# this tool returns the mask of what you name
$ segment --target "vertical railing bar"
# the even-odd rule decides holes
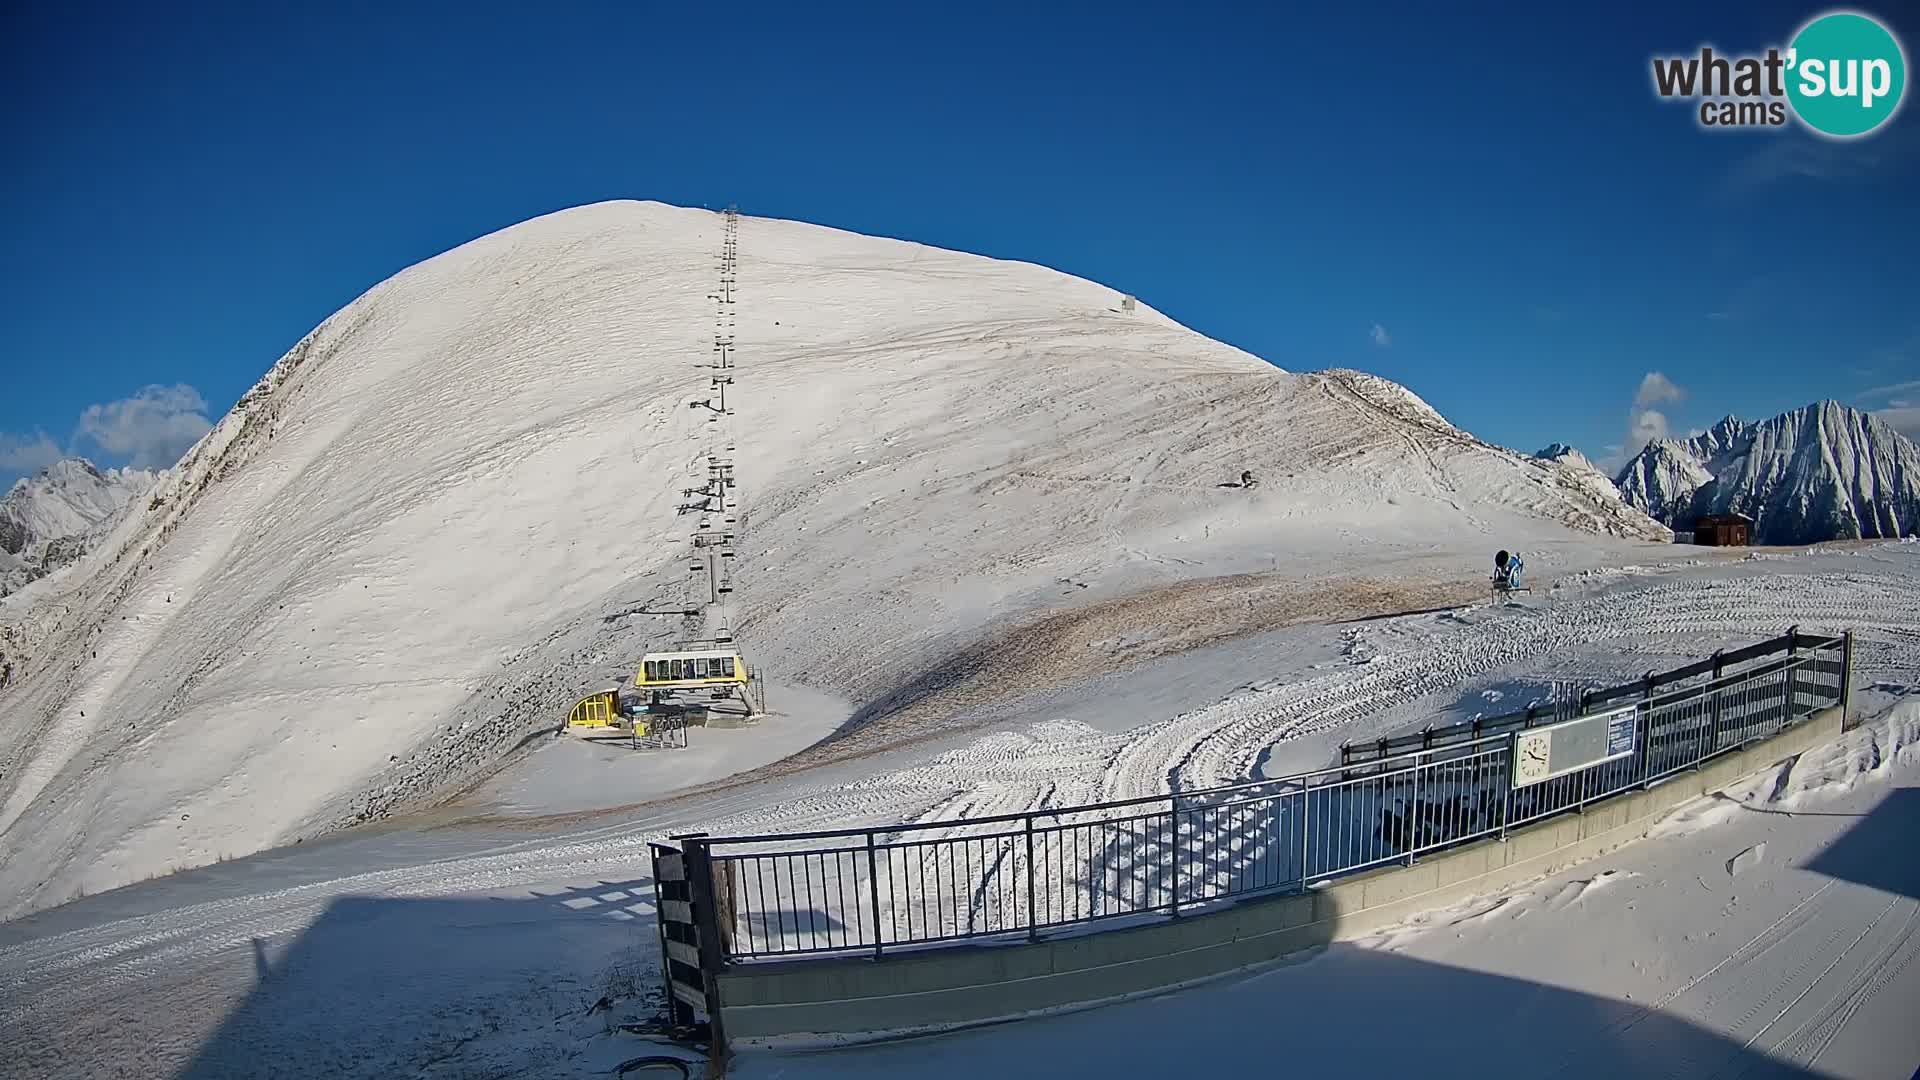
[[[884,937],[880,925],[880,907],[878,895],[878,883],[877,856],[874,832],[868,831],[865,836],[869,873],[869,898],[872,910],[873,926],[873,951],[876,960],[882,956]]]
[[[1033,816],[1029,814],[1023,818],[1026,857],[1025,862],[1027,889],[1026,903],[1029,934],[1033,940],[1038,940],[1034,888],[1035,876],[1034,872],[1033,825]]]
[[[1169,797],[1169,819],[1172,836],[1170,847],[1170,856],[1172,860],[1172,878],[1170,896],[1170,914],[1177,916],[1179,912],[1181,879],[1183,875],[1183,849],[1180,837],[1180,820],[1177,794]]]
[[[801,866],[802,878],[805,882],[805,904],[807,911],[808,928],[807,932],[808,948],[817,945],[818,931],[816,906],[814,902],[810,858],[811,852],[802,852],[797,856]],[[798,920],[796,911],[796,928]]]
[[[1413,865],[1415,852],[1419,845],[1422,814],[1423,809],[1421,799],[1421,782],[1425,770],[1418,757],[1412,771],[1411,786],[1411,803],[1410,826],[1407,841],[1406,861],[1408,866]]]
[[[1851,697],[1854,639],[1853,631],[1849,629],[1843,633],[1840,660],[1841,669],[1839,677],[1839,704],[1842,710],[1842,730],[1848,730],[1852,727]]]

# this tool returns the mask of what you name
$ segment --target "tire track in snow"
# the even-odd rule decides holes
[[[1915,935],[1916,922],[1920,922],[1920,903],[1909,900],[1907,917],[1900,931],[1872,962],[1852,973],[1846,986],[1829,1003],[1769,1050],[1776,1057],[1784,1057],[1811,1069],[1822,1054],[1862,1007],[1908,968],[1920,952],[1920,938]]]
[[[1260,755],[1277,743],[1334,730],[1358,719],[1459,685],[1498,668],[1566,649],[1619,640],[1641,641],[1777,634],[1789,624],[1836,629],[1850,627],[1871,634],[1902,638],[1920,632],[1920,614],[1894,610],[1885,597],[1917,589],[1912,578],[1851,574],[1794,577],[1798,587],[1788,592],[1767,579],[1673,583],[1634,592],[1559,603],[1547,611],[1520,616],[1479,608],[1487,616],[1454,632],[1430,633],[1415,648],[1383,649],[1362,667],[1230,700],[1171,721],[1128,745],[1110,770],[1104,795],[1115,798],[1231,783],[1248,777]],[[1392,627],[1371,633],[1402,637]]]

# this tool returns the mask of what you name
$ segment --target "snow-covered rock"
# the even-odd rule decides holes
[[[1624,468],[1616,481],[1628,501],[1657,519],[1685,529],[1700,515],[1738,513],[1753,519],[1756,544],[1802,544],[1827,540],[1920,535],[1920,447],[1872,414],[1825,400],[1752,424],[1729,416],[1690,441],[1660,440],[1650,444]]]
[[[401,272],[336,313],[293,348],[73,572],[30,589],[33,608],[4,614],[28,644],[0,702],[0,914],[307,836],[432,800],[485,774],[586,692],[629,674],[638,654],[688,633],[682,622],[627,613],[691,599],[684,490],[704,481],[708,447],[730,444],[740,503],[731,626],[756,668],[854,701],[865,725],[988,663],[1090,665],[1054,654],[1048,618],[1123,598],[1154,597],[1154,618],[1203,642],[1229,609],[1193,579],[1374,573],[1398,581],[1423,561],[1455,579],[1478,574],[1491,548],[1667,536],[1665,528],[1556,466],[1474,440],[1397,384],[1357,373],[1289,374],[1143,306],[1125,312],[1115,290],[1046,269],[780,220],[741,220],[735,316],[716,320],[720,215],[624,201],[560,212],[487,236]],[[728,418],[708,410],[716,329],[734,339]]]
[[[1690,526],[1692,515],[1691,509],[1694,492],[1714,478],[1684,443],[1669,439],[1652,441],[1626,465],[1615,480],[1616,485],[1629,504],[1670,525]]]
[[[35,475],[18,480],[0,502],[0,596],[5,596],[30,582],[71,563],[88,549],[95,533],[112,522],[131,500],[151,489],[158,473],[134,469],[109,469],[103,472],[86,459],[72,458],[54,463]]]

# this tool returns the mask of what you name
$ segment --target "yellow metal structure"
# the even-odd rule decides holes
[[[651,653],[645,655],[635,678],[635,687],[645,690],[659,690],[743,687],[750,681],[748,669],[742,657],[732,648]]]
[[[572,709],[568,718],[568,726],[578,728],[613,728],[618,726],[618,689],[608,689],[590,695],[580,700]]]

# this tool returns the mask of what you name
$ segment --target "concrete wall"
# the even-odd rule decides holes
[[[1657,785],[1511,832],[1505,841],[1488,840],[1423,857],[1411,867],[1396,866],[1332,880],[1302,894],[1274,897],[1108,932],[891,953],[880,958],[840,958],[732,965],[718,979],[724,1023],[730,1041],[861,1036],[937,1029],[1104,1001],[1162,990],[1269,962],[1303,949],[1369,934],[1418,912],[1501,890],[1593,858],[1644,836],[1665,811],[1839,735],[1843,710],[1836,706],[1787,731]]]

